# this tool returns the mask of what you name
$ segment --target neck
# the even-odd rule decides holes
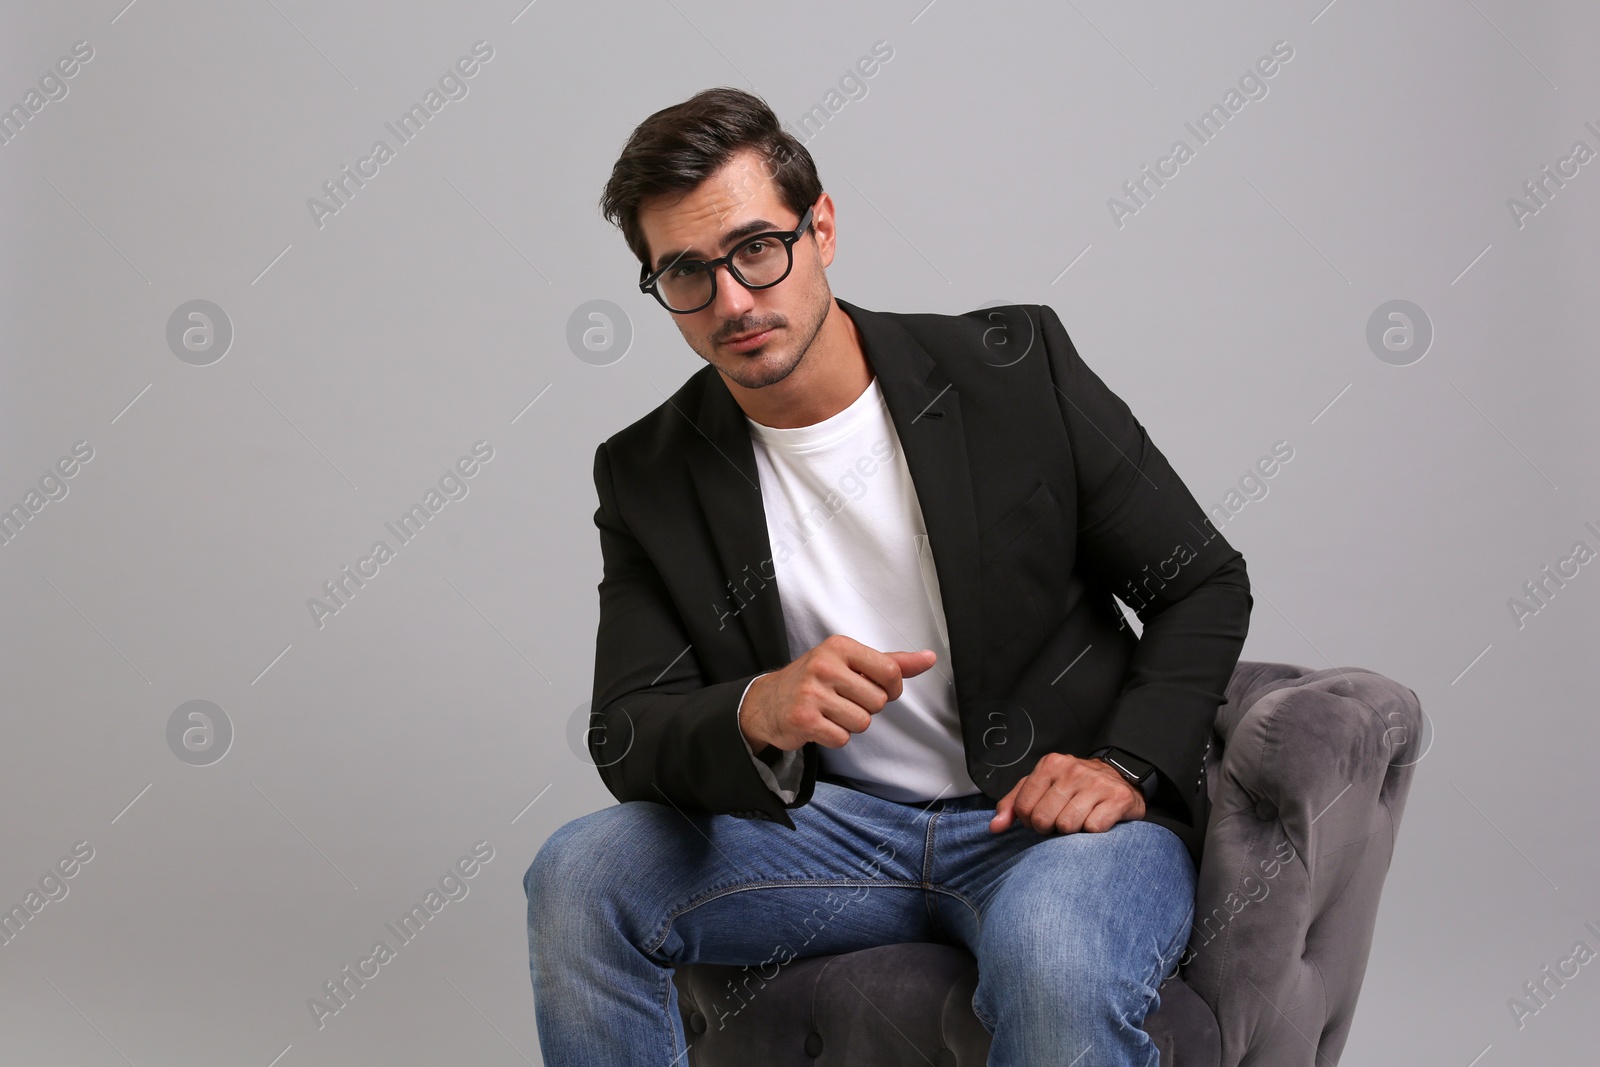
[[[777,428],[789,428],[811,425],[839,413],[860,397],[874,376],[862,347],[859,333],[852,319],[830,298],[828,314],[811,345],[791,374],[781,381],[759,389],[747,389],[723,376],[723,380],[746,415],[760,424]]]

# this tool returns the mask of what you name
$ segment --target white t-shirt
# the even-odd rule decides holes
[[[932,553],[916,491],[876,377],[851,405],[829,418],[808,426],[775,429],[746,418],[757,462],[768,533],[791,654],[796,657],[837,632],[880,651],[934,650],[939,656],[933,667],[903,682],[903,694],[874,715],[870,726],[837,749],[819,747],[821,769],[868,793],[904,804],[982,792],[967,773],[944,615]],[[800,751],[785,752],[774,769],[751,755],[766,784],[790,804],[800,784]]]

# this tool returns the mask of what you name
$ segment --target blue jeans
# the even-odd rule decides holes
[[[1019,821],[1000,834],[987,829],[996,802],[981,794],[918,804],[898,804],[833,782],[817,781],[809,803],[790,810],[796,831],[771,822],[681,811],[669,803],[634,801],[601,809],[560,826],[543,844],[525,876],[530,964],[540,1045],[546,1067],[686,1067],[685,1040],[672,973],[677,964],[700,963],[753,966],[913,940],[964,945],[978,960],[979,979],[971,1007],[992,1037],[990,1067],[1151,1067],[1159,1055],[1141,1026],[1163,979],[1174,971],[1193,919],[1195,866],[1178,836],[1155,822],[1125,820],[1106,832],[1041,835]]]

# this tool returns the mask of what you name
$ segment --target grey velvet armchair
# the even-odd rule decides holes
[[[1286,664],[1240,661],[1230,682],[1206,760],[1210,811],[1190,942],[1144,1025],[1161,1052],[1162,1067],[1323,1067],[1337,1062],[1346,1043],[1370,948],[1378,903],[1415,764],[1424,753],[1423,714],[1412,689],[1360,667],[1318,670]],[[755,975],[756,994],[735,1016],[718,1019],[701,1010],[729,988],[753,988],[748,969],[705,964],[683,965],[674,974],[692,1067],[976,1067],[985,1063],[991,1038],[970,1007],[977,980],[977,961],[959,944],[909,943],[793,960],[773,976]]]

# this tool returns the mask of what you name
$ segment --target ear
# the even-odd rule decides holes
[[[820,259],[824,267],[831,265],[835,254],[836,230],[834,208],[834,203],[828,193],[824,192],[814,206],[812,223],[808,231],[808,236],[814,236]]]

